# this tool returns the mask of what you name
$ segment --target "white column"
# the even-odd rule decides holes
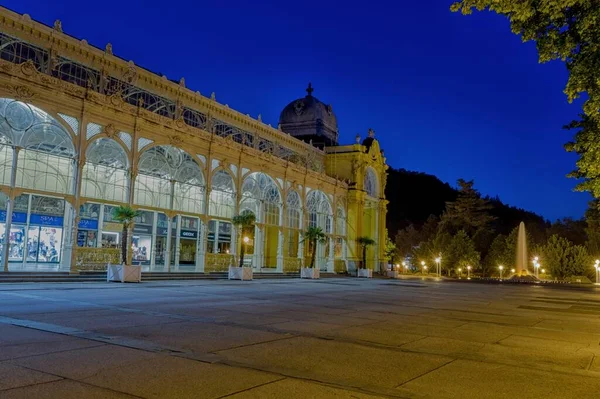
[[[298,252],[297,257],[302,260],[301,261],[301,268],[302,266],[306,266],[308,265],[304,265],[304,243],[302,234],[304,231],[304,216],[305,212],[302,210],[300,211],[299,230],[299,237]]]
[[[7,203],[6,217],[5,224],[5,234],[3,246],[2,257],[2,261],[4,272],[8,272],[8,262],[10,246],[10,232],[12,224],[12,218],[15,200],[13,190],[15,186],[16,181],[17,163],[19,151],[19,148],[13,147],[12,153],[13,157],[11,167],[11,176],[10,183],[11,191]]]
[[[284,254],[284,247],[283,249],[284,241],[284,206],[280,206],[279,209],[280,210],[279,215],[278,238],[277,257],[276,272],[283,272]]]
[[[153,212],[152,225],[151,248],[152,248],[150,256],[151,256],[149,268],[151,272],[155,267],[156,255],[156,244],[158,218],[158,212]]]
[[[76,273],[78,272],[75,258],[73,253],[76,242],[76,236],[77,226],[75,223],[76,217],[76,213],[73,206],[69,202],[65,201],[65,206],[63,226],[64,230],[63,237],[63,250],[61,256],[59,269],[69,268],[71,273]]]
[[[327,272],[332,273],[334,272],[334,243],[335,245],[334,238],[330,237],[328,238],[329,242],[329,252],[327,262]]]
[[[167,235],[165,249],[165,253],[163,271],[167,269],[167,272],[171,272],[171,268],[170,255],[172,250],[171,246],[172,236],[172,221],[170,216],[166,215],[167,217]]]
[[[25,248],[23,252],[24,252],[22,263],[22,269],[25,269],[28,253],[26,244],[29,236],[29,232],[32,204],[32,195],[28,195],[28,202],[27,215],[25,229]],[[39,249],[38,247],[38,251],[39,253]]]
[[[260,270],[262,266],[262,255],[261,250],[263,246],[264,242],[263,233],[262,228],[258,226],[255,226],[254,248],[253,261],[253,268]]]
[[[174,266],[176,271],[179,271],[180,248],[181,224],[181,215],[177,215],[175,219],[176,221],[176,232],[175,247],[175,251]]]
[[[196,264],[195,271],[200,273],[204,273],[205,258],[206,246],[206,236],[207,226],[200,218],[199,223],[199,228],[197,245]]]

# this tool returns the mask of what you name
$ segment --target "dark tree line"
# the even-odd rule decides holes
[[[473,181],[458,180],[456,189],[431,175],[400,170],[390,170],[386,194],[389,201],[388,228],[392,240],[396,246],[397,257],[409,259],[416,270],[423,261],[431,265],[434,258],[443,257],[442,270],[449,275],[455,273],[457,269],[469,265],[483,276],[496,275],[500,264],[508,269],[514,266],[518,224],[525,221],[530,253],[540,257],[548,277],[564,278],[573,275],[590,274],[592,256],[600,256],[600,212],[596,201],[592,202],[585,218],[580,220],[565,218],[551,223],[535,213],[506,205],[498,198],[484,197],[475,189]]]

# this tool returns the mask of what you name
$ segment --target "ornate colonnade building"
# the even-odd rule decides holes
[[[250,211],[256,215],[257,224],[249,246],[248,262],[257,270],[297,271],[309,255],[301,234],[309,226],[320,226],[329,238],[317,250],[317,266],[330,272],[353,270],[362,255],[356,238],[367,235],[378,243],[368,250],[368,266],[378,270],[384,261],[386,205],[384,194],[387,165],[372,130],[362,143],[358,134],[354,145],[338,146],[337,120],[331,107],[314,98],[310,84],[306,96],[292,102],[282,111],[278,129],[217,102],[214,94],[206,97],[185,87],[184,78],[177,82],[155,74],[113,55],[110,43],[103,51],[63,33],[60,21],[49,27],[0,7],[0,231],[3,270],[49,270],[77,272],[106,266],[106,262],[118,262],[118,246],[121,227],[112,217],[113,207],[127,203],[142,211],[133,228],[133,264],[142,264],[145,271],[176,271],[209,272],[226,270],[237,252],[241,241],[230,219],[239,212]]]

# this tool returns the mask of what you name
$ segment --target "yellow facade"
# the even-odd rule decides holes
[[[9,111],[3,109],[4,149],[4,180],[0,179],[0,188],[8,205],[3,247],[15,252],[3,256],[4,270],[13,270],[38,265],[40,260],[72,273],[91,268],[89,259],[114,259],[114,248],[104,248],[104,236],[110,237],[112,226],[110,220],[97,218],[96,237],[90,248],[83,249],[82,205],[91,204],[97,206],[129,204],[148,213],[148,270],[209,272],[223,270],[233,261],[240,244],[239,236],[233,231],[227,245],[219,247],[231,217],[247,208],[257,212],[257,227],[253,237],[252,264],[255,268],[279,271],[297,271],[307,255],[300,234],[311,223],[322,224],[329,241],[319,249],[319,267],[330,272],[354,269],[361,255],[355,239],[368,235],[378,243],[369,251],[368,266],[379,270],[384,260],[386,201],[384,195],[387,165],[377,141],[318,149],[256,119],[240,113],[217,101],[215,95],[204,96],[185,87],[184,78],[174,82],[114,56],[109,43],[103,51],[63,33],[58,20],[52,28],[35,22],[27,16],[0,9],[3,48],[0,63],[0,98]],[[53,144],[34,144],[18,137],[56,137],[47,132],[21,132],[19,124],[29,111],[70,138],[74,154],[45,155]],[[64,215],[56,218],[62,241],[53,243],[61,255],[50,261],[47,230],[58,230],[41,224],[36,234],[32,223],[40,218],[33,202],[48,197],[64,199]],[[187,171],[183,166],[168,176],[148,175],[151,151],[170,160],[175,154],[197,174],[193,181],[178,175]],[[113,178],[108,189],[100,184],[110,165],[93,151],[99,143],[124,155],[119,183]],[[20,254],[16,239],[9,231],[20,223],[28,240],[25,254]],[[214,187],[213,178],[231,177],[233,189],[220,193]],[[29,198],[26,221],[17,221],[18,201]],[[38,167],[19,166],[33,156]],[[167,220],[167,229],[159,229],[160,218]],[[67,183],[50,185],[53,180]]]

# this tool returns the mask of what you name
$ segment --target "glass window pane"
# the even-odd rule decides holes
[[[36,262],[38,258],[39,236],[39,227],[30,227],[28,232],[27,247],[27,261]]]
[[[41,226],[39,236],[38,262],[49,262],[56,263],[60,261],[62,237],[62,228],[46,227],[42,227]]]

